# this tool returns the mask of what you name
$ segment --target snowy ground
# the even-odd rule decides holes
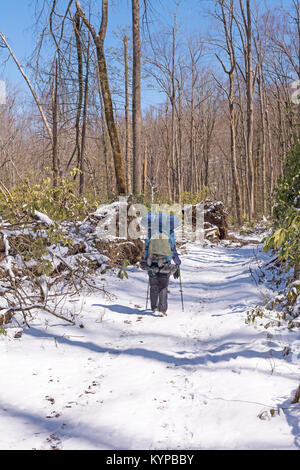
[[[37,316],[20,339],[13,339],[11,334],[0,336],[0,449],[268,449],[300,449],[299,404],[291,405],[291,398],[299,383],[299,331],[289,332],[245,324],[247,308],[261,302],[261,293],[250,275],[249,264],[253,264],[257,245],[249,245],[239,249],[219,246],[206,247],[190,244],[183,260],[184,313],[182,312],[178,281],[171,280],[168,317],[155,318],[150,311],[144,311],[147,286],[146,273],[136,268],[128,268],[129,280],[106,275],[107,289],[116,296],[108,300],[99,295],[82,296],[74,305],[83,307],[77,322],[85,327],[65,325],[48,317]],[[284,357],[283,351],[287,343],[291,348],[291,353]]]

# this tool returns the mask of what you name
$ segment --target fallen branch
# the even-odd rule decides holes
[[[74,324],[74,321],[69,319],[66,317],[62,315],[58,314],[46,306],[44,305],[36,304],[32,304],[34,305],[24,306],[16,306],[8,308],[0,308],[0,310],[5,310],[5,312],[1,314],[0,315],[0,325],[5,323],[1,323],[1,317],[6,318],[4,317],[8,316],[10,322],[15,313],[20,311],[24,314],[29,311],[34,309],[38,309],[43,310],[58,318],[63,320],[72,324]]]
[[[31,92],[37,105],[41,115],[44,124],[50,137],[51,141],[53,140],[53,134],[45,113],[37,95],[28,77],[21,66],[13,52],[6,39],[3,33],[1,31],[0,33],[0,38],[3,42],[5,46],[9,51],[17,67],[25,80],[26,81]]]

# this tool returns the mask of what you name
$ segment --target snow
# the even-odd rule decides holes
[[[191,243],[186,245],[186,254],[182,255],[182,272],[184,309],[182,313],[179,282],[171,279],[170,286],[168,317],[153,317],[151,310],[146,310],[147,274],[136,267],[127,267],[128,279],[120,280],[114,273],[99,275],[96,282],[109,290],[110,296],[82,293],[66,302],[66,309],[73,309],[77,316],[77,326],[71,326],[40,312],[35,313],[30,328],[25,328],[21,337],[15,338],[16,324],[9,328],[6,336],[0,334],[0,377],[0,449],[185,449],[300,449],[299,404],[291,405],[293,394],[299,384],[300,339],[298,333],[272,327],[267,330],[258,324],[250,325],[245,323],[247,309],[262,302],[262,286],[257,286],[248,268],[255,269],[257,260],[267,256],[257,244],[237,248]]]
[[[9,254],[10,247],[9,242],[7,238],[7,233],[3,232],[3,241],[5,249],[5,258],[3,264],[6,271],[11,279],[14,280],[15,277],[13,272],[12,269],[12,258]]]
[[[54,223],[47,215],[36,210],[35,209],[34,214],[35,218],[41,222],[48,226],[52,226],[56,225]]]
[[[120,204],[120,202],[118,201],[113,202],[115,203],[105,204],[101,205],[92,215],[98,218],[101,218],[111,214],[115,216],[115,212],[119,210]]]

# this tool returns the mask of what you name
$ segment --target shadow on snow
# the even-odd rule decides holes
[[[141,314],[149,316],[156,316],[151,312],[153,311],[145,310],[141,310],[138,308],[132,308],[128,306],[117,304],[105,305],[107,304],[93,304],[90,306],[95,307],[101,307],[120,314],[133,314],[138,315],[136,314]]]

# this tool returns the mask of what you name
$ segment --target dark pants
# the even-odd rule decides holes
[[[161,312],[166,312],[168,307],[167,298],[168,293],[167,292],[168,285],[169,283],[170,273],[153,273],[149,272],[150,290],[151,309],[153,310],[157,309]]]

